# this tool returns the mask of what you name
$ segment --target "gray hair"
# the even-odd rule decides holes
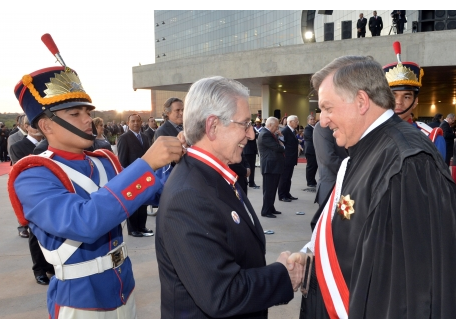
[[[201,140],[206,132],[206,120],[211,115],[215,115],[222,121],[223,125],[228,125],[231,118],[237,111],[237,100],[244,99],[248,101],[249,95],[249,90],[242,84],[234,80],[218,76],[206,78],[196,81],[190,88],[188,93],[185,98],[184,111],[183,115],[184,133],[187,142],[190,146]]]
[[[312,118],[316,119],[314,118],[316,117],[312,115],[308,115],[307,117],[307,121],[308,121]]]
[[[352,102],[359,90],[365,91],[373,102],[377,105],[385,109],[390,109],[395,107],[395,99],[385,76],[381,65],[370,56],[346,56],[337,58],[323,68],[312,76],[311,81],[312,86],[317,92],[324,79],[332,74],[333,76],[333,83],[337,94]]]
[[[279,120],[275,117],[271,117],[273,116],[269,117],[266,121],[265,126],[268,127],[272,125],[273,124],[279,123]]]
[[[455,118],[455,114],[451,113],[449,114],[448,114],[446,118]]]
[[[287,119],[287,123],[288,121],[292,121],[297,119],[299,118],[295,115],[289,115]]]

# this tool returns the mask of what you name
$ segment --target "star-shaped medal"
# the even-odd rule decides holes
[[[341,197],[338,203],[337,204],[337,211],[341,216],[342,220],[346,219],[350,221],[350,215],[354,213],[355,211],[353,207],[354,205],[354,200],[350,200],[350,195],[345,196],[345,198],[342,194]]]

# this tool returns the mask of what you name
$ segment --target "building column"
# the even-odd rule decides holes
[[[262,85],[261,93],[262,101],[261,105],[262,111],[262,119],[269,118],[267,117],[272,116],[269,111],[270,111],[269,107],[270,101],[270,94],[269,85]]]

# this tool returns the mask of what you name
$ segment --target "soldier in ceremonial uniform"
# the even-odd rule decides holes
[[[445,140],[443,136],[443,131],[440,127],[433,128],[422,122],[417,121],[413,121],[412,115],[414,110],[418,104],[418,97],[419,91],[422,85],[422,79],[424,75],[423,69],[417,64],[413,62],[401,62],[401,48],[400,43],[396,41],[392,45],[397,56],[398,62],[386,65],[383,68],[390,87],[395,97],[395,107],[394,111],[400,118],[416,127],[420,130],[434,143],[444,160],[446,156],[446,147]]]
[[[107,150],[98,150],[92,153],[83,150],[93,144],[96,132],[89,113],[95,108],[84,89],[76,72],[65,65],[52,39],[47,33],[43,38],[63,66],[42,69],[26,75],[17,84],[14,91],[19,102],[34,128],[38,128],[46,137],[49,143],[48,150],[39,156],[29,156],[22,159],[13,166],[8,183],[9,194],[15,212],[21,224],[28,224],[38,240],[46,260],[54,266],[55,274],[50,281],[47,297],[47,304],[50,318],[136,318],[135,302],[133,291],[135,286],[130,259],[122,235],[121,222],[128,218],[140,205],[154,203],[161,192],[166,175],[157,172],[163,166],[180,158],[183,153],[182,144],[176,137],[162,137],[139,159],[122,171],[117,157]]]
[[[318,92],[321,125],[331,129],[338,145],[347,148],[349,157],[343,160],[337,176],[336,184],[325,207],[316,212],[320,215],[310,243],[299,253],[292,254],[287,263],[298,261],[303,263],[308,260],[306,254],[315,254],[314,265],[310,283],[304,282],[309,294],[302,298],[301,318],[456,318],[456,279],[453,274],[456,267],[456,199],[456,186],[445,163],[434,145],[418,130],[398,117],[393,111],[395,103],[381,66],[370,57],[347,56],[338,58],[313,75],[311,81],[313,88]]]

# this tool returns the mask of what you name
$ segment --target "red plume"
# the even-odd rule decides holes
[[[401,54],[401,46],[400,42],[396,41],[393,43],[393,47],[396,55],[399,54]]]
[[[43,42],[53,55],[55,55],[60,52],[59,51],[51,35],[47,33],[42,36],[41,39]]]

